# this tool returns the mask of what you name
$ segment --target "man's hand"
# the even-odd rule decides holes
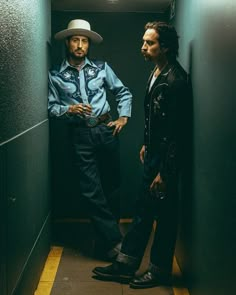
[[[68,110],[68,114],[74,114],[74,115],[78,114],[83,116],[84,115],[89,115],[87,116],[91,115],[92,110],[91,105],[87,104],[80,103],[73,105],[70,105]]]
[[[113,136],[119,133],[123,127],[127,124],[128,120],[128,117],[119,117],[116,121],[112,121],[107,124],[107,126],[112,127],[114,127]]]
[[[158,173],[156,177],[154,179],[151,185],[150,186],[150,191],[153,193],[160,192],[164,192],[166,191],[166,187],[165,184],[162,179],[160,175],[160,173]]]
[[[144,163],[145,149],[145,145],[143,145],[140,151],[140,160],[142,164]]]

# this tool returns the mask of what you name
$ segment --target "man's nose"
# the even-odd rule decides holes
[[[146,51],[147,49],[146,43],[143,43],[142,47],[141,48],[142,51]]]
[[[78,48],[82,48],[82,40],[79,40],[78,44]]]

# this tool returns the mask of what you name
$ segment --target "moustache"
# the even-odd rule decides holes
[[[144,57],[148,57],[150,55],[146,53],[147,52],[142,51],[141,52]]]

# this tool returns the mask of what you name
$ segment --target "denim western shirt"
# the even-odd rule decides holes
[[[106,62],[100,61],[92,61],[86,58],[84,64],[79,71],[74,67],[70,65],[68,61],[64,60],[61,65],[53,67],[49,72],[49,90],[48,105],[49,115],[53,117],[64,117],[69,108],[69,105],[81,103],[89,103],[92,107],[92,115],[97,117],[110,111],[110,106],[107,100],[107,96],[106,89],[110,90],[114,95],[117,102],[117,109],[119,117],[124,116],[131,117],[131,109],[132,95],[128,89],[123,84]]]

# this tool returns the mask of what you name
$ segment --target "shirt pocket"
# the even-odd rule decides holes
[[[100,77],[96,77],[98,78],[93,79],[88,82],[88,89],[91,91],[95,91],[101,88],[103,88],[104,82],[102,78]]]
[[[99,93],[101,93],[101,95],[104,91],[104,82],[102,78],[101,77],[97,77],[97,78],[90,80],[87,86],[88,86],[88,94],[89,96],[93,96]]]

